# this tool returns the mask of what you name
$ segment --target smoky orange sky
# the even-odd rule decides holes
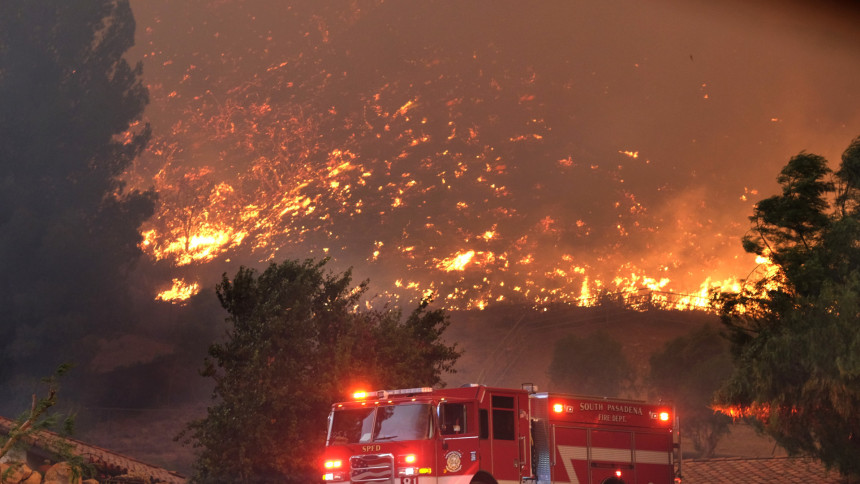
[[[826,156],[835,167],[843,150],[860,132],[860,42],[857,10],[837,3],[638,1],[395,1],[291,2],[252,0],[131,0],[137,23],[137,45],[129,57],[142,60],[152,100],[145,115],[155,131],[152,145],[127,176],[135,187],[156,186],[162,201],[155,219],[144,228],[146,253],[171,268],[159,291],[178,284],[209,286],[241,264],[262,267],[267,260],[331,256],[335,268],[353,267],[356,279],[370,278],[372,291],[412,299],[430,290],[452,308],[477,308],[500,301],[579,302],[598,293],[647,287],[684,294],[748,275],[756,263],[740,246],[754,203],[779,189],[774,178],[791,156],[805,150]]]

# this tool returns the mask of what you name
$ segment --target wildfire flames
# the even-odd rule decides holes
[[[199,284],[195,283],[189,284],[182,280],[174,278],[172,288],[161,292],[156,296],[156,300],[176,302],[184,301],[188,299],[199,291]]]
[[[340,267],[351,267],[383,294],[413,301],[431,292],[450,309],[478,309],[499,301],[593,306],[602,294],[621,294],[631,306],[647,304],[676,308],[706,308],[712,291],[738,290],[734,271],[749,264],[736,256],[727,266],[720,261],[730,249],[739,252],[739,228],[697,217],[698,202],[664,182],[655,184],[649,171],[656,164],[645,147],[611,146],[603,153],[585,152],[569,140],[569,128],[555,104],[577,96],[576,79],[544,75],[545,68],[520,58],[505,63],[506,50],[495,43],[461,50],[439,41],[406,52],[392,76],[373,61],[372,33],[353,28],[380,15],[382,1],[348,9],[290,7],[283,16],[286,34],[254,16],[251,42],[229,43],[230,27],[215,21],[182,28],[157,10],[157,2],[142,7],[140,47],[152,100],[147,114],[156,130],[151,146],[127,177],[134,186],[155,188],[159,195],[158,213],[142,231],[144,253],[182,273],[157,299],[182,302],[199,290],[201,268],[233,260],[248,264],[280,259],[330,256]],[[206,5],[219,15],[249,19],[240,2],[220,1]],[[185,33],[183,48],[168,51],[164,37],[172,28]]]

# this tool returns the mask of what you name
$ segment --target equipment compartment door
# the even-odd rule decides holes
[[[589,478],[588,443],[588,428],[554,427],[552,431],[557,453],[553,459],[554,465],[552,469],[552,482],[568,482],[572,484],[582,484],[591,482]]]
[[[672,482],[674,477],[673,448],[672,434],[667,432],[661,433],[650,433],[638,432],[634,435],[635,445],[634,457],[638,482]]]
[[[600,483],[609,478],[616,477],[619,471],[622,481],[630,483],[636,482],[633,463],[632,446],[632,432],[626,431],[611,431],[591,429],[590,434],[590,452],[591,482]]]

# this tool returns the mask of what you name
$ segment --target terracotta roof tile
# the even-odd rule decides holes
[[[131,457],[73,439],[63,437],[53,432],[43,430],[30,438],[28,443],[33,446],[43,448],[49,440],[62,439],[74,446],[73,452],[83,457],[102,469],[121,474],[128,474],[136,476],[148,476],[152,482],[158,483],[181,484],[187,482],[187,478],[175,472],[145,463]],[[6,433],[13,427],[14,421],[0,416],[0,432]]]
[[[734,484],[743,482],[751,483],[810,484],[834,484],[842,482],[839,473],[834,471],[829,471],[819,462],[808,458],[774,457],[772,458],[723,458],[700,460],[684,460],[682,464],[683,484]]]

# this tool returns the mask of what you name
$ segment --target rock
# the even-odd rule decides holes
[[[46,471],[43,482],[42,484],[81,484],[81,479],[80,472],[75,473],[71,465],[65,462],[61,462],[52,466]]]
[[[38,474],[33,471],[30,467],[23,463],[17,462],[11,462],[7,464],[0,465],[0,477],[2,477],[2,484],[18,484],[24,482],[34,474]]]
[[[36,471],[32,471],[31,475],[21,484],[38,484],[42,483],[42,476],[40,472]]]

